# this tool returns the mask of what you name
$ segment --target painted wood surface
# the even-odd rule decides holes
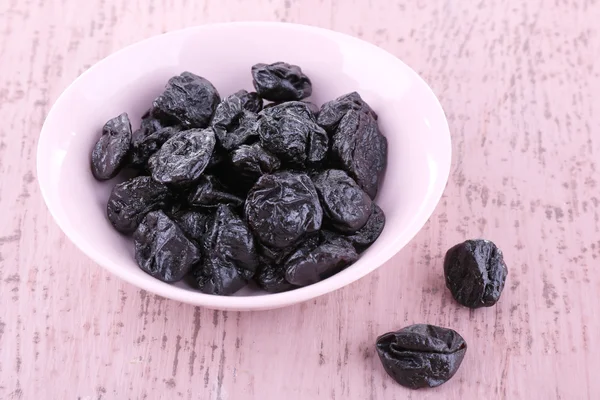
[[[600,4],[599,0],[382,1],[354,0],[259,1],[231,0],[88,0],[1,0],[0,13],[0,399],[438,399],[600,399],[600,179],[598,162],[600,155]],[[159,298],[115,279],[77,250],[53,222],[42,201],[36,181],[35,156],[38,133],[54,100],[79,73],[111,52],[155,33],[208,22],[257,19],[299,22],[336,29],[382,46],[408,63],[428,81],[444,106],[452,130],[454,157],[451,178],[439,207],[419,235],[385,267],[348,287],[311,302],[280,310],[252,313],[215,312]],[[377,335],[419,321],[456,328],[467,340],[470,349],[456,377],[438,389],[411,392],[395,384],[382,369],[372,347]],[[509,268],[507,287],[497,307],[473,311],[457,306],[443,284],[442,261],[446,249],[460,240],[484,236],[503,248]]]

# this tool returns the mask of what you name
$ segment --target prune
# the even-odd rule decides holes
[[[345,172],[340,170],[331,169],[321,173],[313,180],[321,201],[325,214],[331,222],[334,228],[344,233],[354,233],[360,229],[365,225],[371,214],[372,210],[372,202],[370,198]]]
[[[181,280],[190,270],[194,266],[201,261],[201,252],[186,236],[179,226],[170,219],[164,212],[159,210],[148,213],[142,221],[133,235],[136,261],[141,269],[152,276],[166,282],[175,282]]]
[[[181,75],[172,77],[168,82],[164,91],[161,95],[154,100],[153,107],[153,114],[161,120],[169,124],[174,124],[181,125],[188,128],[203,128],[207,127],[220,101],[219,95],[215,87],[206,79],[189,72],[183,72]]]
[[[117,231],[124,233],[132,233],[137,227],[146,214],[149,212],[166,206],[170,199],[171,195],[167,187],[164,185],[155,181],[149,176],[140,176],[116,185],[113,189],[109,198],[107,208],[107,214],[108,218]]]
[[[255,92],[248,92],[245,90],[240,90],[233,94],[240,99],[244,109],[254,113],[257,113],[261,111],[263,107],[263,99]]]
[[[507,274],[507,268],[501,251],[493,242],[486,240],[468,240],[449,249],[444,259],[444,270],[446,285],[457,302],[464,306],[471,308],[488,307],[493,306],[499,299],[503,290]]]
[[[301,286],[309,285],[318,282],[331,276],[337,273],[358,259],[358,255],[350,242],[340,237],[336,237],[319,245],[315,248],[312,247],[312,243],[302,246],[291,255],[285,262],[285,277],[288,282],[294,285]]]
[[[315,118],[316,123],[316,118],[319,112],[319,108],[314,103],[306,101],[288,101],[286,102],[281,102],[271,103],[265,106],[263,114],[266,114],[274,118],[276,115],[289,110],[294,111],[301,114],[307,118]]]
[[[195,210],[185,210],[174,213],[173,218],[174,220],[188,237],[199,243],[202,242],[204,235],[207,230],[207,226],[210,222],[210,216],[202,212]]]
[[[382,209],[377,204],[373,203],[372,204],[373,209],[369,218],[364,226],[359,230],[353,234],[346,236],[346,237],[354,246],[358,252],[362,252],[377,240],[383,230],[385,223],[385,215]]]
[[[326,132],[314,122],[314,118],[308,108],[298,103],[282,107],[287,103],[264,110],[261,114],[257,126],[258,132],[262,146],[281,160],[290,164],[295,167],[305,167],[306,164],[313,165],[320,163],[326,158],[328,149],[329,140]]]
[[[269,293],[278,293],[291,290],[296,287],[285,280],[285,269],[281,266],[269,263],[268,260],[261,260],[261,264],[254,279],[260,288]]]
[[[177,185],[187,185],[197,181],[200,177],[207,165],[213,153],[216,141],[214,133],[212,129],[208,128],[203,130],[199,129],[191,129],[177,133],[164,143],[162,147],[149,158],[148,165],[154,179],[159,182]]]
[[[387,140],[380,132],[376,121],[370,114],[350,109],[342,119],[333,137],[332,151],[345,170],[353,177],[358,184],[371,198],[375,198],[378,188],[380,176],[386,165],[387,155]]]
[[[416,324],[404,328],[398,331],[386,333],[377,338],[376,347],[380,359],[386,372],[400,385],[413,389],[438,386],[446,382],[454,376],[464,358],[467,348],[467,344],[461,336],[453,330],[436,326],[423,324]]]
[[[357,92],[351,92],[329,102],[323,104],[319,112],[317,121],[319,125],[329,132],[333,133],[342,119],[348,112],[350,110],[356,110],[371,115],[375,120],[379,119],[377,115],[365,101],[361,97]]]
[[[237,208],[242,205],[244,201],[243,199],[228,192],[225,189],[219,180],[215,177],[211,175],[203,175],[198,182],[197,186],[190,194],[188,198],[189,205],[203,207],[217,207],[221,204],[227,204]]]
[[[269,65],[261,63],[254,65],[251,70],[253,78],[253,83],[258,95],[265,99],[272,101],[284,101],[299,100],[310,96],[312,92],[312,85],[310,80],[302,71],[300,67],[282,62],[277,62]]]
[[[193,272],[196,284],[201,291],[205,293],[221,295],[231,295],[246,285],[254,275],[258,264],[258,257],[253,237],[247,225],[227,206],[221,205],[217,209],[205,235],[203,243],[203,261]]]
[[[96,143],[92,151],[91,158],[91,169],[95,178],[99,180],[107,180],[116,176],[124,164],[126,160],[131,144],[132,134],[130,121],[126,112],[110,120],[104,125],[101,136]]]
[[[240,173],[244,177],[254,182],[261,176],[265,174],[271,173],[279,169],[281,164],[278,158],[264,149],[258,144],[251,145],[242,145],[231,153],[231,162],[236,171]]]
[[[283,248],[293,244],[303,236],[320,229],[323,217],[323,211],[319,202],[318,195],[312,182],[306,174],[285,171],[272,174],[264,175],[259,179],[248,195],[245,205],[245,215],[252,230],[259,240],[265,245],[277,248]]]
[[[254,138],[258,139],[258,134],[256,130],[257,114],[244,108],[244,99],[236,94],[227,97],[218,105],[211,123],[220,145],[226,150],[232,150],[236,148],[240,145],[246,143]]]
[[[134,166],[141,166],[145,165],[151,156],[170,138],[180,131],[180,127],[176,126],[170,126],[166,127],[162,127],[152,133],[144,136],[143,134],[134,135],[131,154],[131,164]]]
[[[318,234],[323,231],[313,233],[308,234],[303,237],[290,246],[282,248],[274,248],[259,243],[258,245],[259,253],[263,259],[268,260],[271,264],[278,265],[283,265],[286,259],[293,253],[301,247],[315,249],[319,244],[322,236]]]

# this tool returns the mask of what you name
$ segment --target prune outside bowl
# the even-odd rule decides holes
[[[372,44],[350,36],[321,28],[286,23],[242,22],[199,26],[162,34],[129,46],[103,59],[81,75],[62,93],[47,116],[38,142],[37,171],[41,192],[51,214],[69,239],[91,259],[122,279],[136,286],[164,297],[209,308],[227,310],[256,310],[277,308],[309,300],[347,285],[380,267],[407,244],[428,220],[440,199],[448,178],[451,160],[451,147],[449,129],[443,110],[431,89],[415,72],[395,56]],[[106,218],[106,201],[116,180],[97,182],[90,172],[90,151],[107,120],[123,112],[129,113],[134,129],[138,127],[140,118],[171,76],[187,70],[210,79],[223,97],[240,89],[252,90],[250,68],[254,63],[284,61],[299,65],[312,80],[313,94],[310,99],[318,105],[352,91],[358,91],[378,114],[380,128],[389,141],[388,163],[377,199],[386,215],[386,226],[380,237],[355,263],[336,275],[313,285],[278,294],[269,294],[249,287],[230,297],[204,294],[182,283],[168,284],[151,277],[138,268],[134,259],[131,239],[117,233]]]

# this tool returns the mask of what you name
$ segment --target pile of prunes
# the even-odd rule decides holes
[[[385,224],[385,215],[374,201],[387,160],[387,141],[378,128],[377,115],[358,93],[352,92],[318,107],[304,100],[312,94],[312,83],[298,66],[278,62],[273,64],[256,64],[251,70],[256,93],[241,90],[222,99],[217,90],[207,79],[188,72],[172,77],[142,119],[139,129],[133,131],[128,115],[124,113],[108,121],[91,153],[91,171],[97,180],[113,179],[123,170],[133,171],[133,177],[115,186],[108,200],[107,217],[116,230],[133,237],[136,261],[143,271],[164,282],[175,282],[184,279],[204,293],[219,295],[232,295],[253,280],[267,292],[276,293],[315,283],[333,275],[350,265],[378,238]]]

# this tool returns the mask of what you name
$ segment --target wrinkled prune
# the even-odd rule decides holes
[[[416,324],[404,328],[398,331],[386,333],[377,338],[376,347],[380,359],[386,372],[400,385],[413,389],[438,386],[446,382],[453,377],[461,364],[467,349],[467,345],[463,338],[454,330],[425,324]]]
[[[344,171],[332,169],[321,173],[313,180],[321,201],[325,214],[331,222],[334,228],[344,233],[354,233],[360,229],[365,225],[371,214],[372,210],[372,202],[369,196]]]
[[[273,174],[263,175],[257,182],[248,195],[245,205],[245,214],[251,229],[263,244],[277,248],[283,248],[293,244],[307,233],[315,232],[320,229],[323,217],[323,213],[314,184],[306,174],[285,171]]]
[[[310,111],[305,105],[288,106],[284,107],[286,103],[262,111],[257,126],[261,145],[280,159],[296,167],[303,167],[307,164],[314,165],[320,163],[326,158],[329,140],[326,132],[315,122]]]
[[[189,238],[194,240],[199,243],[201,243],[207,230],[207,226],[210,222],[210,216],[202,212],[195,210],[185,210],[176,212],[173,216],[174,220]]]
[[[370,115],[361,111],[349,110],[342,119],[333,137],[332,151],[334,155],[341,163],[343,167],[355,180],[358,184],[371,198],[375,198],[378,188],[380,176],[386,165],[387,157],[387,140],[380,132],[376,120]]]
[[[269,65],[260,63],[252,67],[253,84],[258,94],[263,98],[272,101],[284,101],[299,100],[310,96],[312,92],[312,85],[310,80],[302,71],[300,67],[282,62],[277,62]]]
[[[109,198],[107,208],[107,215],[114,228],[123,233],[132,233],[137,227],[147,213],[165,206],[171,198],[171,194],[166,186],[155,181],[150,176],[140,176],[116,185],[113,189]]]
[[[164,91],[161,95],[154,100],[153,107],[153,114],[161,120],[169,124],[174,124],[181,125],[187,128],[203,128],[207,127],[220,101],[219,95],[215,87],[206,79],[189,72],[183,72],[181,75],[172,77],[168,82]]]
[[[346,237],[354,246],[358,252],[362,252],[377,240],[383,230],[385,223],[385,215],[382,209],[376,204],[372,202],[373,209],[369,218],[364,226],[359,230],[353,234],[346,236]]]
[[[214,133],[212,129],[208,128],[203,130],[199,129],[191,129],[177,133],[164,143],[162,147],[149,158],[148,165],[154,179],[159,182],[164,183],[180,185],[186,185],[197,182],[207,165],[213,153],[216,141]]]
[[[444,270],[446,285],[457,302],[464,306],[471,308],[488,307],[493,306],[499,299],[503,290],[507,274],[507,268],[501,251],[493,242],[486,240],[468,240],[449,249],[444,259]]]
[[[278,293],[291,290],[296,287],[285,280],[285,269],[281,266],[269,263],[268,260],[261,260],[261,264],[254,279],[260,288],[269,293]]]
[[[263,108],[263,99],[255,92],[248,92],[245,90],[240,90],[233,94],[237,97],[240,98],[242,105],[244,109],[254,113],[260,112]]]
[[[237,171],[244,177],[254,182],[261,176],[265,174],[271,173],[279,169],[281,164],[278,158],[264,149],[258,144],[251,145],[242,145],[231,153],[231,162],[236,171]]]
[[[186,236],[179,226],[168,217],[164,212],[159,210],[148,213],[144,218],[133,235],[136,261],[141,269],[152,276],[166,282],[175,282],[180,280],[189,272],[192,267],[200,262],[201,258],[200,250]]]
[[[197,186],[190,194],[188,198],[189,205],[200,207],[217,207],[221,204],[227,204],[237,208],[242,205],[244,201],[243,199],[228,192],[225,189],[219,180],[215,177],[211,175],[203,175],[198,182]]]
[[[285,263],[285,278],[290,283],[299,286],[305,286],[318,282],[331,276],[337,273],[358,259],[358,255],[350,242],[340,237],[335,237],[313,248],[312,243],[302,246],[289,256]]]
[[[220,145],[226,150],[232,150],[254,138],[258,139],[258,134],[256,128],[257,114],[247,110],[244,106],[244,99],[240,97],[236,94],[227,97],[218,105],[211,123]]]
[[[271,103],[265,106],[262,114],[278,119],[286,112],[290,111],[300,115],[305,118],[312,119],[316,122],[316,117],[319,112],[319,108],[313,103],[306,101],[289,101],[285,102]]]
[[[356,110],[371,115],[375,120],[379,119],[377,115],[365,101],[361,97],[357,92],[351,92],[327,103],[323,104],[318,114],[317,123],[329,132],[333,133],[342,119],[348,112],[350,110]]]
[[[131,164],[134,166],[141,166],[145,165],[151,156],[170,138],[180,131],[180,127],[176,126],[170,126],[168,127],[162,127],[152,133],[145,136],[141,134],[135,135],[132,143],[131,160]]]
[[[91,169],[95,178],[99,180],[107,180],[116,176],[125,163],[131,144],[132,134],[130,121],[126,112],[110,120],[104,125],[101,136],[96,143],[92,151],[91,158]]]
[[[202,292],[211,294],[226,295],[231,295],[247,284],[254,275],[258,264],[258,257],[253,237],[247,225],[227,206],[221,205],[217,209],[205,235],[203,245],[203,261],[194,271],[194,277],[197,285]]]

